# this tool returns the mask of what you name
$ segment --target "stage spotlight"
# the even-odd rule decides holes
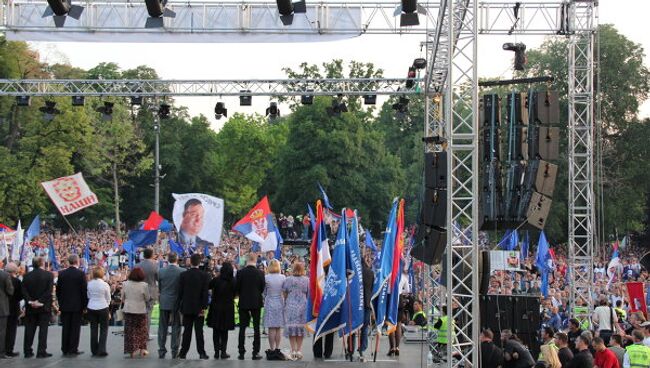
[[[64,26],[67,15],[74,19],[79,20],[83,12],[84,7],[71,4],[71,0],[47,0],[48,6],[43,13],[42,18],[44,18],[52,16],[56,27],[59,28]]]
[[[309,94],[311,92],[313,92],[313,90],[306,90],[307,94],[301,96],[301,104],[306,105],[312,105],[313,103],[314,96]]]
[[[149,17],[146,21],[145,28],[162,28],[164,24],[163,18],[167,17],[171,18],[175,18],[176,13],[166,8],[167,0],[145,0],[145,3]]]
[[[417,4],[417,0],[401,0],[401,5],[397,7],[394,14],[395,16],[400,15],[400,27],[411,26],[419,25],[418,13],[426,14],[426,9],[421,6]]]
[[[84,106],[85,102],[85,97],[83,96],[72,96],[71,101],[72,106],[79,107]]]
[[[274,120],[280,116],[280,111],[277,105],[277,102],[272,101],[269,106],[266,110],[266,115],[270,118],[268,119],[272,121]]]
[[[158,117],[159,115],[160,119],[167,119],[170,115],[170,108],[171,106],[165,103],[162,103],[159,108],[158,113]]]
[[[113,108],[114,104],[113,102],[105,101],[104,100],[103,106],[100,107],[96,109],[96,112],[98,112],[102,114],[102,119],[103,121],[107,121],[112,119]]]
[[[227,109],[225,108],[225,104],[222,102],[217,102],[214,109],[215,115],[215,119],[219,120],[220,119],[223,117],[227,117]]]
[[[43,119],[47,122],[53,120],[54,116],[60,114],[59,110],[55,108],[56,104],[56,102],[52,101],[45,101],[45,106],[39,108],[39,111],[43,113]]]
[[[239,98],[240,100],[240,106],[251,106],[252,104],[252,97],[250,94],[251,91],[249,90],[241,90],[240,92],[241,94]]]
[[[130,98],[130,102],[132,106],[141,106],[143,102],[143,97],[141,96],[131,96]]]
[[[413,88],[415,83],[414,79],[416,78],[416,68],[412,66],[410,67],[409,67],[407,75],[406,87],[407,89],[411,89]]]
[[[16,105],[20,107],[24,107],[32,105],[31,104],[31,97],[29,96],[16,96]]]
[[[426,59],[424,58],[416,58],[415,60],[414,58],[413,64],[412,66],[416,69],[421,70],[425,68],[426,68]]]
[[[364,95],[363,98],[364,104],[367,105],[376,105],[377,99],[377,95]]]
[[[306,13],[306,5],[305,0],[300,1],[292,3],[291,0],[276,0],[278,11],[280,15],[280,19],[283,25],[287,26],[292,24],[294,14],[301,13]]]
[[[526,45],[522,43],[503,43],[503,50],[514,51],[515,53],[514,69],[519,71],[523,71],[527,60],[525,52],[526,50]]]
[[[341,115],[341,113],[345,113],[348,112],[347,106],[346,106],[345,102],[338,100],[340,99],[334,98],[332,101],[332,105],[326,109],[328,116],[332,117]]]
[[[409,99],[403,96],[399,98],[398,102],[392,105],[392,107],[396,112],[397,116],[401,118],[408,112],[408,109]]]

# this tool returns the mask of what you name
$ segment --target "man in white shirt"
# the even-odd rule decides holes
[[[602,297],[600,300],[599,306],[595,308],[592,316],[592,320],[597,326],[598,335],[603,339],[606,345],[608,345],[611,336],[614,332],[618,319],[616,314],[613,308],[608,305],[607,297]]]

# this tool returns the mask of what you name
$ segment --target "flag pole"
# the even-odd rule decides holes
[[[78,234],[74,228],[68,220],[65,215],[62,214],[62,216],[67,224],[73,232],[74,234],[78,236]]]
[[[375,349],[373,355],[373,362],[376,362],[377,358],[378,350],[379,346],[379,342],[381,330],[376,330],[375,333]]]

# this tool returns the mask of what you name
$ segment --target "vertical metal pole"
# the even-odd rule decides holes
[[[155,145],[155,157],[154,180],[154,211],[159,213],[159,207],[160,175],[160,162],[159,151],[160,129],[160,119],[157,110],[154,110],[154,123]]]

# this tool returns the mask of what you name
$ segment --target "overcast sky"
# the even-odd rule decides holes
[[[265,44],[175,44],[97,43],[70,43],[36,42],[31,43],[40,51],[42,60],[52,63],[64,60],[75,66],[88,69],[102,62],[115,62],[124,70],[144,64],[155,68],[162,79],[258,79],[285,78],[282,67],[296,67],[303,61],[319,64],[336,58],[373,63],[384,70],[384,77],[405,77],[407,69],[414,58],[421,56],[420,43],[424,37],[392,35],[372,36],[367,35],[343,41],[307,43]],[[612,23],[622,33],[633,41],[642,44],[645,50],[650,49],[650,39],[647,16],[650,12],[650,0],[600,0],[600,23]],[[516,37],[486,35],[479,38],[479,76],[484,77],[506,77],[511,75],[512,54],[501,51],[501,43],[514,41]],[[268,97],[254,97],[252,107],[240,107],[237,98],[197,97],[176,98],[177,104],[188,106],[192,115],[204,114],[210,118],[215,129],[219,129],[223,121],[216,122],[213,117],[213,109],[217,100],[225,100],[230,114],[238,111],[246,113],[263,112],[268,103]],[[542,37],[520,37],[515,40],[527,43],[528,49],[538,47],[543,41]],[[645,103],[641,110],[641,116],[650,117],[650,103]]]

